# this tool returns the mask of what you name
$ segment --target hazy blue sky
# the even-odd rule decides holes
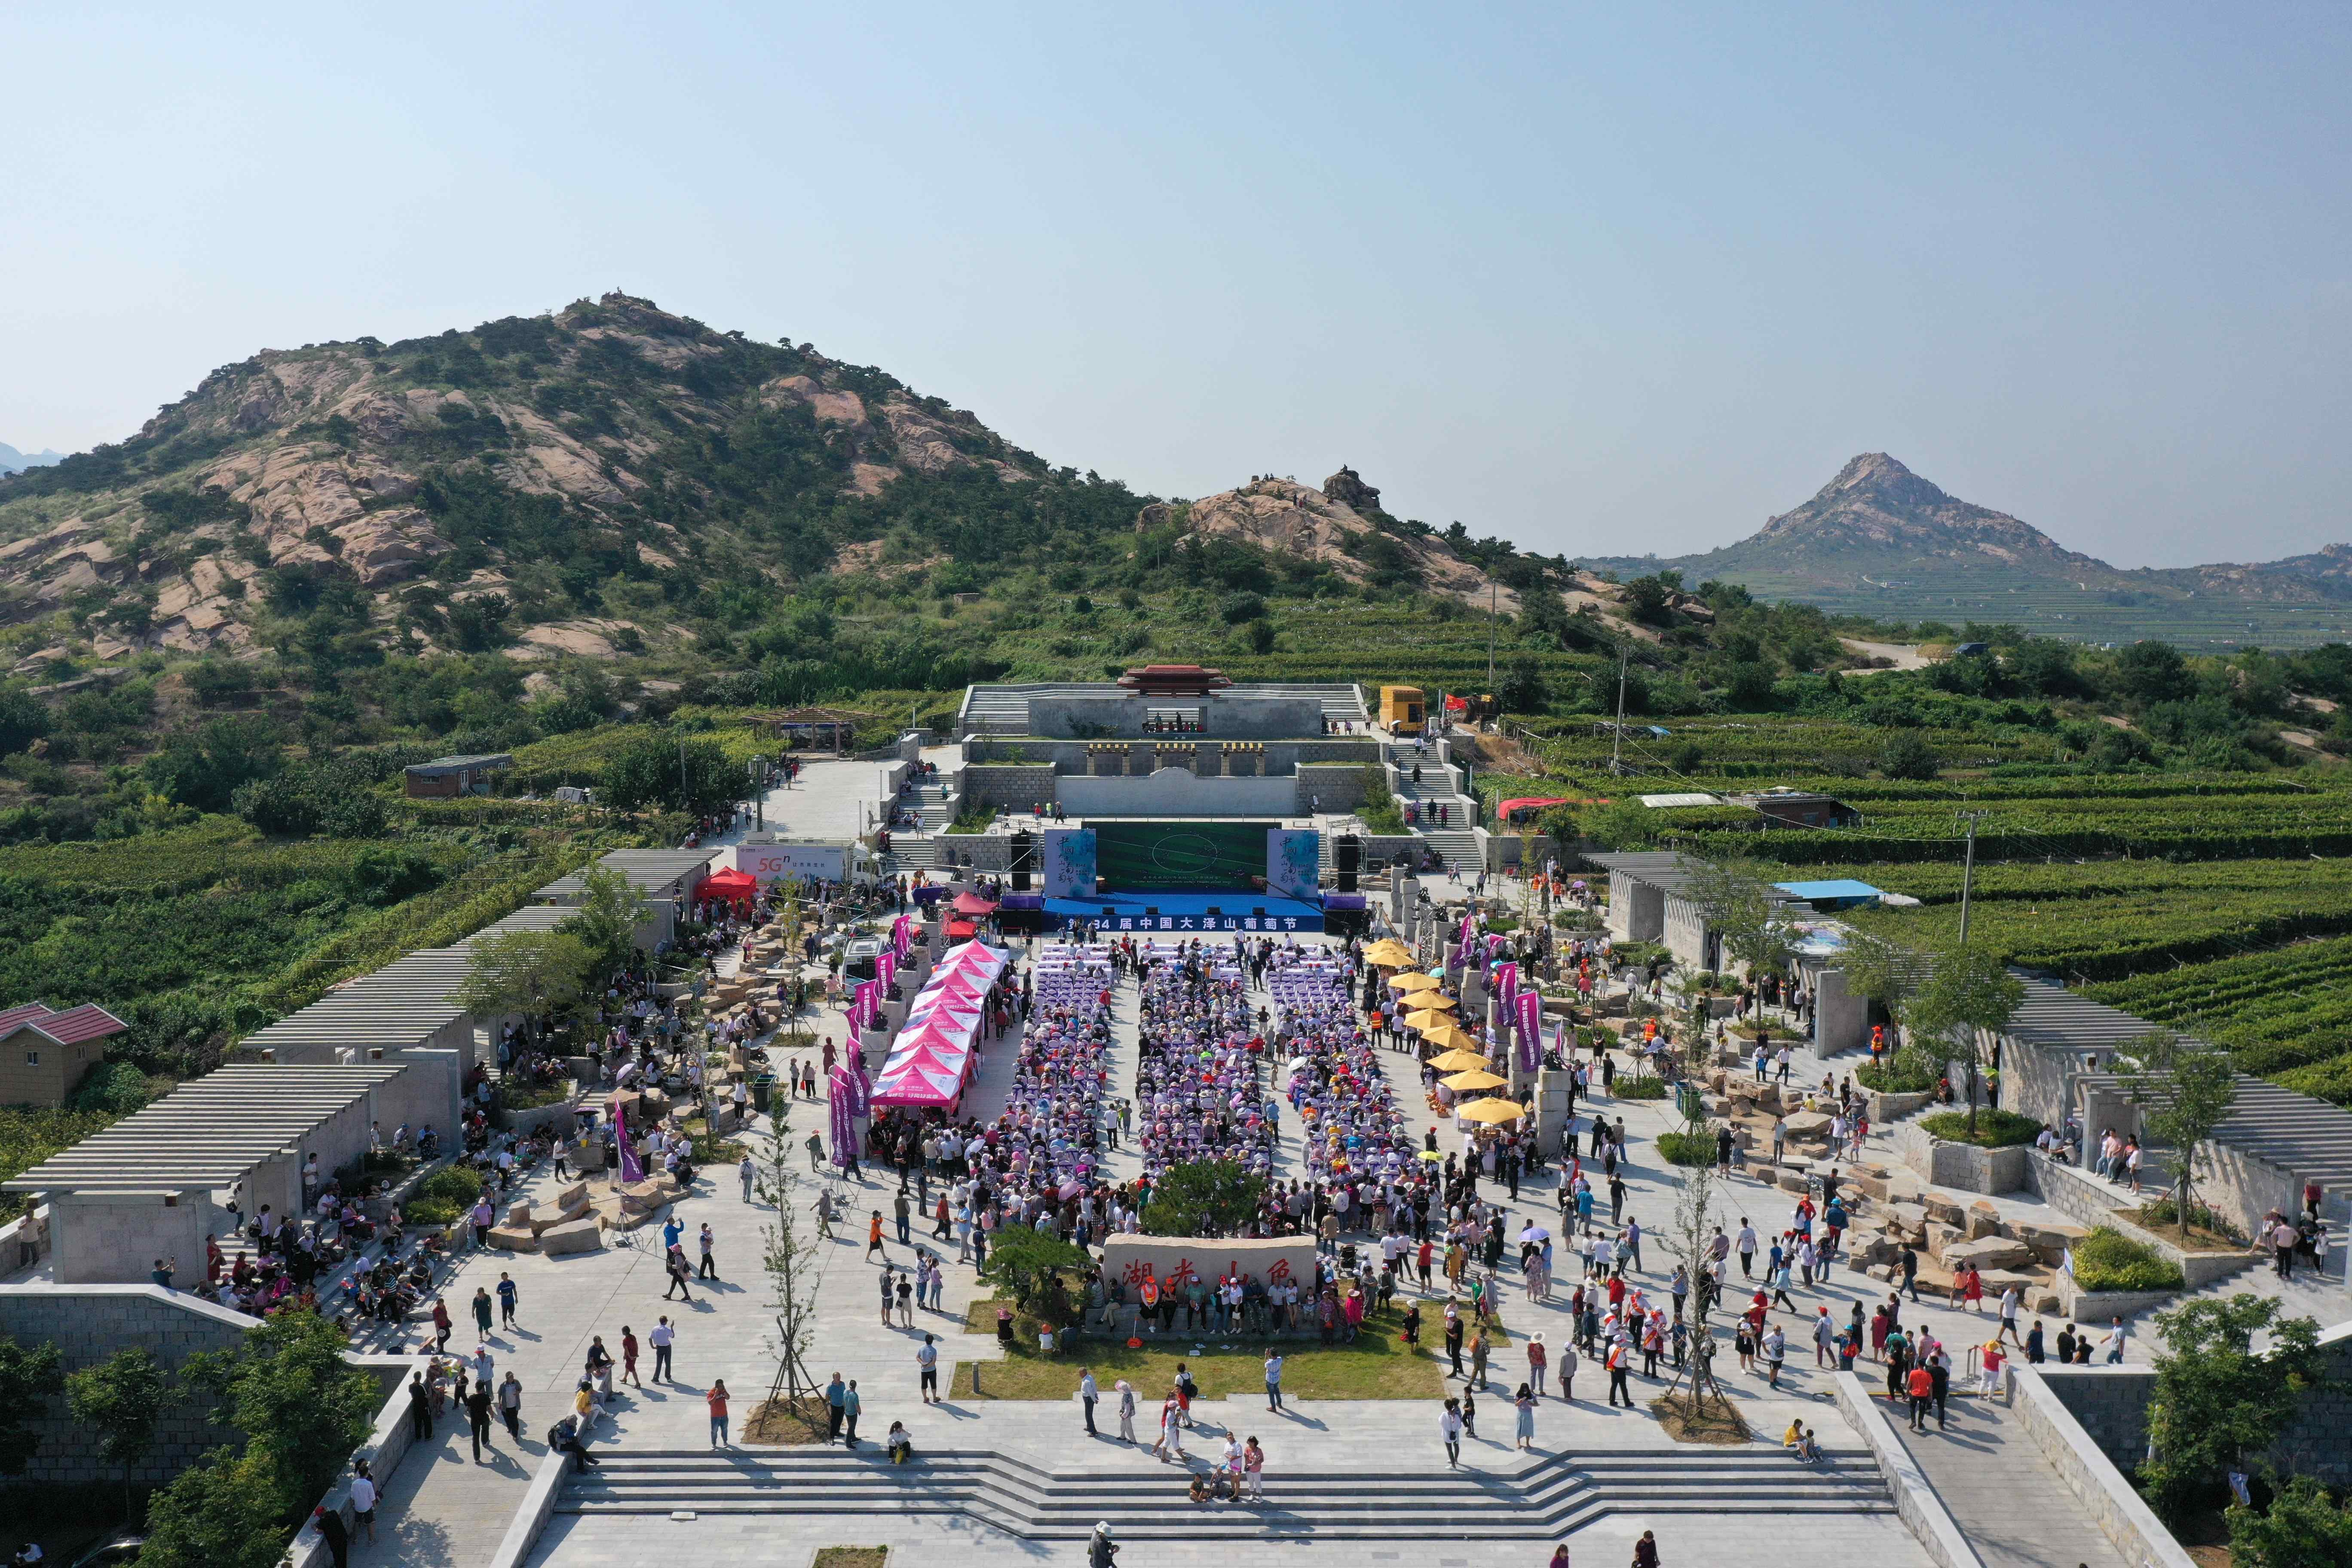
[[[58,5],[11,11],[0,117],[0,441],[71,450],[123,436],[217,364],[304,341],[432,332],[621,288],[709,322],[883,366],[1045,455],[1165,494],[1198,495],[1266,471],[1313,480],[1350,461],[1402,512],[1573,554],[1709,548],[1803,500],[1854,452],[1885,448],[1946,488],[2126,565],[2273,556],[2350,538],[2352,11],[2294,6],[1007,7],[911,3],[890,6],[309,6],[230,15]]]

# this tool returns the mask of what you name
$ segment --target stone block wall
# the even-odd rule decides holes
[[[133,1346],[144,1347],[174,1374],[190,1353],[234,1348],[255,1321],[183,1294],[170,1293],[152,1285],[25,1286],[0,1287],[0,1331],[22,1344],[55,1343],[63,1351],[61,1374],[75,1373]],[[137,1482],[163,1485],[213,1447],[242,1441],[238,1434],[205,1418],[216,1401],[208,1394],[188,1391],[174,1383],[174,1397],[158,1426],[155,1447],[132,1473]],[[96,1436],[70,1419],[60,1390],[32,1423],[39,1446],[23,1480],[64,1483],[116,1480],[121,1468],[100,1455]]]
[[[2147,1446],[2147,1411],[2157,1384],[2155,1369],[2144,1365],[2067,1367],[2045,1364],[2037,1370],[2047,1388],[2105,1455],[2120,1468],[2129,1469],[2140,1462]]]
[[[1055,769],[1052,763],[972,763],[962,770],[964,808],[968,810],[1003,807],[1025,812],[1037,803],[1055,800]]]
[[[2028,1164],[2033,1152],[2029,1145],[1990,1150],[1934,1138],[1914,1121],[1897,1125],[1895,1135],[1897,1152],[1906,1165],[1931,1183],[1990,1195],[2028,1188]]]
[[[1297,772],[1297,810],[1302,814],[1308,812],[1312,802],[1319,800],[1321,811],[1328,813],[1353,811],[1364,804],[1368,792],[1365,771],[1354,763],[1310,763],[1301,765]]]
[[[2034,1446],[2127,1562],[2144,1563],[2149,1568],[2193,1568],[2192,1561],[2134,1490],[2117,1465],[2075,1420],[2055,1395],[2041,1370],[2012,1363],[2009,1384],[2011,1412]]]
[[[2047,1365],[2036,1370],[2043,1386],[2096,1447],[2117,1468],[2130,1470],[2143,1460],[2147,1447],[2148,1409],[2157,1390],[2157,1373],[2149,1366],[2059,1368]],[[2331,1391],[2305,1394],[2297,1420],[2271,1452],[2271,1460],[2286,1475],[2311,1475],[2335,1489],[2352,1485],[2352,1321],[2326,1328],[2320,1338],[2327,1380],[2336,1385]]]

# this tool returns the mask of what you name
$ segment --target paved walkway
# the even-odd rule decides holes
[[[2043,1568],[2073,1562],[2093,1568],[2133,1568],[2060,1479],[2007,1408],[1988,1400],[1954,1400],[1949,1403],[1947,1426],[1939,1430],[1931,1420],[1924,1434],[1910,1431],[1906,1416],[1891,1409],[1886,1413],[1896,1433],[1988,1568]]]

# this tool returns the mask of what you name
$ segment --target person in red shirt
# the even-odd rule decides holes
[[[730,1443],[729,1429],[728,1391],[722,1380],[715,1380],[706,1395],[710,1421],[710,1446],[714,1448]]]
[[[1934,1383],[1933,1374],[1923,1360],[1914,1365],[1908,1374],[1906,1385],[1910,1406],[1910,1425],[1914,1431],[1924,1432],[1926,1416],[1933,1403]]]

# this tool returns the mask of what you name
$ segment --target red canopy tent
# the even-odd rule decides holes
[[[950,938],[961,939],[970,939],[975,935],[975,928],[970,921],[953,921],[949,925],[947,933]]]
[[[971,916],[986,915],[994,911],[997,906],[994,902],[973,892],[967,891],[957,896],[951,908],[958,913]]]
[[[757,893],[759,883],[756,878],[741,870],[730,868],[713,874],[703,881],[698,896],[707,900],[730,901],[740,907],[749,905]]]

